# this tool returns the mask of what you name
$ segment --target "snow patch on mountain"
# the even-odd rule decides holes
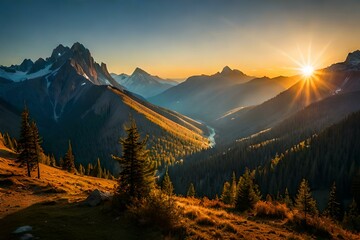
[[[5,70],[0,68],[0,77],[16,82],[32,79],[44,76],[52,72],[52,70],[50,70],[52,66],[52,64],[49,64],[44,68],[36,72],[29,74],[26,72],[19,71],[11,72],[5,71]]]

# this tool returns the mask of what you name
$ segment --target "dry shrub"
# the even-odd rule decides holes
[[[127,206],[127,214],[129,218],[135,220],[139,224],[143,226],[155,226],[166,232],[173,231],[178,232],[181,227],[179,226],[180,220],[180,215],[178,210],[173,200],[169,200],[166,195],[163,194],[159,191],[153,191],[149,197],[142,199],[138,200],[134,199],[132,203]]]
[[[201,216],[196,219],[196,223],[201,226],[214,226],[215,224],[215,222],[210,218],[204,215]]]
[[[262,217],[274,218],[278,218],[282,219],[286,218],[290,211],[289,210],[286,205],[287,204],[280,204],[269,202],[259,201],[255,204],[254,208],[255,216]]]
[[[191,209],[189,210],[184,212],[184,215],[185,217],[190,219],[193,220],[197,219],[200,215],[200,213],[196,210]]]
[[[332,223],[330,221],[326,221],[326,219],[318,217],[319,216],[308,216],[305,221],[304,215],[299,213],[295,213],[292,219],[289,219],[288,224],[292,225],[292,226],[296,231],[301,232],[306,232],[321,238],[330,239],[332,238],[332,236],[330,228],[332,227]]]

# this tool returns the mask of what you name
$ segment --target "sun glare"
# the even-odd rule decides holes
[[[303,66],[301,70],[303,75],[306,77],[309,77],[313,75],[314,71],[314,67],[310,65],[305,65],[307,66]]]

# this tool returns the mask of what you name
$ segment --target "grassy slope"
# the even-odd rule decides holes
[[[122,98],[125,104],[126,104],[145,116],[148,120],[156,124],[165,130],[176,136],[180,138],[188,141],[194,144],[203,148],[208,148],[209,146],[208,140],[204,137],[201,129],[194,127],[192,131],[185,127],[177,123],[166,118],[152,110],[140,104],[116,89],[111,89]]]
[[[5,239],[17,239],[12,233],[17,227],[30,224],[33,228],[32,234],[41,239],[160,239],[164,238],[159,230],[152,228],[145,228],[132,223],[123,215],[115,215],[111,209],[109,203],[93,208],[81,205],[81,201],[85,199],[90,191],[97,188],[103,191],[111,192],[117,182],[85,176],[77,176],[49,166],[41,165],[42,175],[41,179],[26,177],[24,169],[18,167],[13,160],[17,155],[5,147],[0,143],[0,236]],[[214,206],[214,201],[203,200],[188,198],[176,197],[177,205],[182,211],[181,225],[185,226],[188,239],[311,239],[312,237],[304,233],[300,234],[293,231],[286,224],[286,220],[266,220],[232,213],[226,205]]]

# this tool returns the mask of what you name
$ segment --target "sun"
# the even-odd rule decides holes
[[[301,70],[302,74],[306,77],[309,77],[313,75],[314,71],[314,67],[310,65],[306,65],[302,67]]]

